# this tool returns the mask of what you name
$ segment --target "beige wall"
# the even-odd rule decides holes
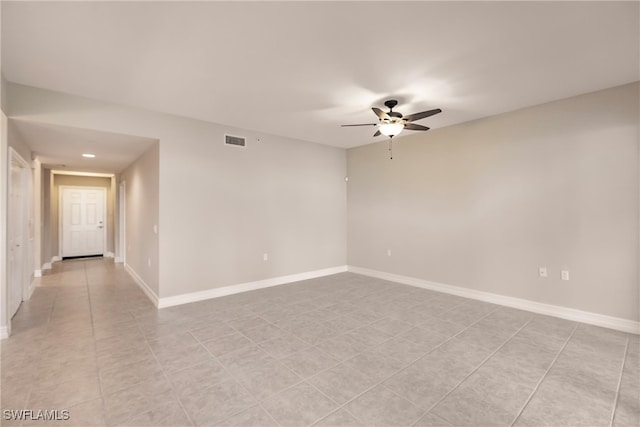
[[[147,137],[159,140],[159,240],[158,267],[159,297],[165,297],[343,265],[346,261],[346,157],[343,149],[233,128],[206,122],[120,106],[18,85],[9,85],[9,115],[42,122]],[[223,145],[224,133],[247,137],[248,145],[245,149]],[[269,261],[263,261],[263,253],[269,253]]]
[[[125,251],[126,255],[126,263],[151,289],[157,296],[159,292],[158,234],[154,232],[154,226],[159,224],[159,145],[155,144],[123,172],[120,177],[120,181],[125,183],[126,207],[125,215],[126,221]]]
[[[633,320],[638,321],[639,170],[638,163],[639,84],[635,83],[421,134],[411,134],[396,141],[393,160],[389,160],[386,141],[348,150],[348,261],[351,265]],[[543,280],[537,276],[540,265],[548,267],[549,277]],[[560,281],[560,272],[564,269],[570,270],[570,281]]]
[[[107,252],[114,252],[114,241],[115,231],[114,222],[115,200],[115,193],[112,189],[112,178],[106,177],[82,176],[71,175],[53,174],[49,205],[49,223],[45,230],[50,235],[50,250],[53,256],[60,256],[59,223],[59,206],[60,186],[99,187],[105,188],[107,193],[107,219],[106,223],[107,229]]]
[[[346,261],[346,150],[232,129],[228,133],[247,137],[247,148],[231,147],[223,145],[224,130],[202,123],[180,129],[183,140],[160,140],[160,253],[161,297],[345,265]],[[263,261],[263,253],[268,253],[269,261]]]

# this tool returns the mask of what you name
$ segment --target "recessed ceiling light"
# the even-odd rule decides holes
[[[93,158],[97,157],[93,154],[86,153],[81,155],[84,157],[87,158]]]

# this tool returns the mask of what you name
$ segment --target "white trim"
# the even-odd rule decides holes
[[[37,278],[42,277],[42,271],[41,269],[37,269],[35,270],[34,271],[34,278]]]
[[[157,295],[149,286],[129,265],[125,264],[124,266],[125,270],[129,273],[136,283],[152,302],[156,307],[159,307],[159,299]]]
[[[115,261],[117,263],[126,263],[126,180],[122,180],[119,184],[117,198],[118,220],[118,228],[117,241],[117,245],[115,245],[116,254]]]
[[[320,277],[331,275],[347,271],[347,265],[330,268],[272,278],[217,288],[196,292],[161,298],[159,299],[158,308],[162,308],[200,301],[259,289]]]
[[[115,258],[115,254],[112,252],[105,252],[103,256],[106,258]]]
[[[63,261],[61,260],[63,259],[56,255],[56,256],[51,257],[51,262],[46,262],[43,264],[42,265],[42,270],[51,270],[51,264],[56,263],[54,262]],[[42,271],[40,271],[41,276],[42,275]]]
[[[117,263],[124,263],[124,259],[121,257],[114,257],[114,262]]]
[[[434,282],[421,279],[354,266],[348,266],[348,271],[359,274],[431,290],[492,303],[546,315],[617,330],[634,334],[640,334],[640,322],[559,306],[553,305],[507,296],[456,286]]]
[[[15,291],[13,282],[14,272],[9,270],[9,263],[6,267],[7,277],[7,299],[5,308],[7,317],[6,322],[10,323],[12,317],[19,308],[21,303],[29,298],[28,294],[29,290],[29,281],[31,278],[31,270],[29,266],[29,261],[32,255],[31,250],[30,225],[33,220],[31,214],[33,193],[32,184],[31,166],[12,146],[8,146],[8,180],[7,195],[8,197],[6,206],[7,210],[7,227],[16,227],[11,223],[12,199],[10,196],[13,188],[13,175],[11,169],[15,163],[20,169],[20,176],[19,181],[20,189],[21,205],[20,210],[23,221],[20,233],[22,240],[20,245],[16,245],[14,238],[15,236],[11,233],[7,234],[7,244],[18,247],[17,252],[21,252],[21,257],[23,264],[20,272],[20,302],[15,312],[11,306],[16,296],[13,291]],[[16,267],[11,263],[11,269]],[[11,253],[8,249],[7,256]],[[10,331],[9,327],[6,331]]]
[[[6,326],[2,326],[1,328],[0,326],[0,339],[7,339],[9,338],[8,329]]]

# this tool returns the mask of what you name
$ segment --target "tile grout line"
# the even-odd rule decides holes
[[[328,354],[326,355],[330,358],[337,361],[337,363],[333,364],[329,367],[322,370],[309,377],[305,378],[299,375],[294,371],[283,364],[282,363],[281,359],[279,359],[270,355],[269,356],[273,358],[277,364],[282,366],[290,371],[295,375],[299,377],[301,380],[287,387],[272,394],[269,398],[277,394],[281,393],[299,385],[305,383],[307,384],[334,403],[340,408],[340,404],[328,396],[316,387],[311,383],[306,380],[320,374],[321,373],[332,369],[343,362]],[[251,338],[235,327],[231,325],[227,325],[235,330],[250,341],[252,344],[263,351],[268,354],[260,345]],[[306,348],[317,348],[314,344],[310,344],[309,342],[297,337],[291,332],[281,328],[278,328],[284,331],[288,334],[310,346]],[[317,423],[332,414],[336,410],[334,410],[309,424],[311,426]],[[260,401],[256,399],[263,410],[279,425],[280,425],[270,412],[263,407]],[[286,358],[300,351],[295,351],[284,357]],[[358,421],[361,421],[352,414],[347,411],[352,417]],[[258,315],[258,317],[267,322],[271,324],[272,323]],[[227,370],[226,366],[220,362],[224,369]],[[326,354],[319,349],[318,349],[321,353]],[[368,326],[368,324],[362,326]],[[230,376],[232,374],[229,372]],[[233,375],[232,377],[236,379]],[[273,325],[277,327],[279,326]]]
[[[51,329],[52,321],[53,314],[56,302],[59,297],[59,289],[56,289],[54,298],[49,311],[49,315],[47,317],[47,324],[46,329],[45,336],[48,335]],[[24,403],[25,409],[31,398],[33,391],[34,386],[32,382],[30,387]],[[38,360],[38,369],[43,360],[42,353],[43,355],[44,342],[44,338],[43,341],[40,345],[39,350],[40,357]],[[21,420],[19,425],[22,425],[24,420]]]
[[[313,348],[332,359],[338,362],[326,368],[321,370],[306,378],[302,377],[282,363],[281,359],[268,355],[271,357],[280,365],[289,370],[300,378],[302,380],[272,394],[275,395],[284,392],[301,384],[305,383],[337,405],[339,406],[332,411],[309,424],[311,426],[323,420],[341,408],[340,404],[320,390],[313,384],[307,381],[307,380],[336,367],[351,358],[346,359],[342,361],[323,351],[310,342],[298,337],[290,331],[279,327],[273,323],[257,314],[255,316],[282,330],[287,334],[303,342],[309,346],[307,348]],[[255,346],[268,354],[260,345],[260,344],[234,326],[224,322],[227,325],[246,338]],[[341,336],[359,329],[370,325],[379,319],[363,324],[356,328],[337,335],[337,336]],[[310,312],[317,310],[318,309],[314,309],[289,317],[292,319]],[[261,408],[273,419],[272,414],[260,404]],[[359,419],[351,414],[345,407],[345,411],[351,415],[355,420],[360,421]],[[300,351],[295,351],[284,357],[286,358]],[[337,318],[347,315],[343,313],[336,317]],[[394,338],[392,335],[385,342]],[[321,324],[325,322],[317,322]]]
[[[430,406],[428,410],[422,414],[422,415],[413,425],[419,421],[423,417],[430,412],[440,403],[462,385],[462,383],[468,379],[472,375],[476,372],[485,364],[508,343],[523,329],[534,319],[531,318],[524,324],[519,328],[510,336],[495,350],[490,354],[467,375],[460,381],[450,390],[443,395],[440,399]],[[448,423],[450,420],[445,419]],[[440,418],[444,418],[438,415]]]
[[[339,406],[332,411],[309,424],[311,426],[316,424],[329,416],[341,408],[340,404],[320,390],[313,384],[307,381],[307,380],[332,369],[346,361],[352,359],[349,358],[342,361],[316,347],[316,344],[312,344],[305,340],[297,337],[294,333],[280,327],[258,315],[255,316],[282,330],[286,333],[303,342],[309,346],[306,348],[313,348],[337,362],[326,368],[321,370],[306,378],[302,377],[282,363],[282,359],[268,355],[274,359],[276,363],[282,366],[301,378],[302,380],[272,394],[275,395],[281,393],[299,385],[305,383],[330,400]],[[268,354],[257,342],[232,325],[224,323],[249,340],[252,344]],[[340,336],[352,332],[356,330],[370,325],[381,319],[377,319],[371,322],[365,324],[336,336]],[[269,411],[262,406],[260,400],[259,402],[261,407],[271,418],[275,420]],[[344,410],[356,420],[360,423],[360,420],[352,414],[345,408]],[[288,354],[285,358],[301,351],[300,350]],[[394,338],[392,335],[386,340],[382,342],[386,342]],[[304,313],[300,314],[292,317],[293,318],[303,315]],[[340,314],[338,317],[346,316],[346,314]],[[314,309],[306,312],[305,313],[311,312],[318,309]],[[325,322],[317,322],[321,324]]]
[[[629,337],[626,338],[625,349],[624,354],[622,360],[622,364],[618,381],[615,398],[613,404],[609,425],[611,427],[615,420],[615,416],[620,393],[623,376],[624,370],[627,360],[627,355],[629,347]]]
[[[337,408],[322,416],[313,422],[308,425],[313,426],[332,415],[340,410],[344,410],[348,414],[355,420],[361,424],[365,425],[359,418],[354,415],[346,408],[344,408],[344,405],[341,405],[336,401],[314,385],[314,384],[307,382],[309,385],[325,397],[327,398],[338,406]]]
[[[405,370],[436,350],[485,318],[498,309],[494,309],[457,333],[450,337],[431,349],[426,353],[395,372],[369,387],[326,415],[325,418],[329,416],[343,408],[348,404],[354,401],[374,388],[380,385],[392,377]],[[361,352],[340,362],[340,364],[352,359],[363,353]],[[404,397],[400,396],[403,399],[415,406],[415,404]],[[324,372],[324,371],[321,371],[308,378],[312,378]],[[452,310],[462,304],[458,304],[450,309]],[[387,390],[394,391],[385,386]],[[325,371],[331,369],[331,368],[325,369]],[[390,338],[391,339],[396,338],[394,337]],[[394,394],[398,394],[394,392]]]
[[[102,381],[101,371],[99,367],[98,361],[97,344],[96,345],[95,331],[93,319],[94,318],[93,313],[91,294],[89,283],[89,277],[88,277],[86,261],[82,261],[85,278],[85,284],[87,291],[87,297],[88,301],[90,318],[92,335],[93,346],[94,350],[94,357],[96,364],[96,372],[100,391],[100,395],[102,411],[102,420],[107,426],[106,419],[104,396],[104,391]]]
[[[550,364],[545,372],[537,383],[527,399],[512,422],[511,421],[510,427],[513,427],[520,417],[538,390],[540,386],[556,362],[566,347],[568,343],[573,336],[579,325],[580,324],[576,324],[573,329],[571,333],[567,338]]]
[[[242,332],[241,330],[225,321],[220,321],[235,331],[233,334],[228,334],[223,336],[239,334],[250,342],[252,346],[256,347],[274,359],[275,363],[291,372],[302,380],[274,393],[268,398],[285,391],[306,381],[305,379],[289,368],[282,364],[280,359],[272,356],[261,347],[258,342]],[[259,399],[229,370],[225,364],[221,362],[217,356],[210,352],[208,348],[189,331],[188,333],[220,364],[228,375],[237,383],[256,401],[258,406],[279,426],[282,426],[263,405],[263,401]],[[251,315],[241,317],[256,317],[281,330],[288,334],[293,335],[291,332],[279,327],[272,322],[262,317],[254,312],[251,312]],[[230,415],[230,417],[245,411],[252,407],[249,407]],[[224,354],[229,354],[247,347],[243,347],[242,348]],[[213,341],[218,338],[214,338],[205,342]],[[246,328],[250,330],[255,328]],[[308,342],[301,340],[307,344]],[[309,345],[309,347],[313,347],[313,345]]]
[[[180,398],[179,393],[175,389],[167,374],[165,369],[158,359],[149,342],[145,334],[141,332],[145,343],[153,358],[162,372],[164,377],[171,389],[172,394],[177,398],[179,404],[187,418],[193,427],[196,424],[184,406]],[[141,414],[136,414],[126,419],[128,421]],[[130,387],[132,387],[144,381],[141,381]],[[137,318],[135,323],[138,324]],[[144,413],[152,411],[145,411]]]
[[[322,370],[310,376],[303,381],[287,388],[287,389],[292,388],[303,382],[308,384],[318,392],[339,406],[310,424],[310,426],[313,426],[326,419],[337,412],[343,410],[355,420],[361,424],[364,425],[361,420],[348,410],[345,406],[358,397],[375,387],[382,384],[387,378],[383,379],[380,383],[374,385],[343,404],[341,404],[326,394],[312,383],[307,381],[309,379],[315,377],[336,367],[364,353],[365,352],[359,352],[355,355],[342,360],[337,359],[319,349],[317,350],[325,354],[338,361],[338,363]],[[381,320],[390,319],[406,323],[411,326],[410,330],[419,326],[396,318],[392,316],[385,315],[384,317],[366,323],[336,336],[336,337],[345,335],[371,325]],[[387,334],[390,336],[383,341],[367,348],[367,350],[374,348],[394,339],[403,339],[401,336],[403,332],[400,332],[395,334]],[[443,313],[465,304],[462,302],[443,312]],[[412,364],[429,353],[426,353],[409,363]],[[386,332],[373,328],[377,331],[386,334]],[[346,316],[348,315],[343,313],[339,317]],[[311,347],[317,348],[315,344],[312,344]],[[400,370],[391,375],[392,376],[401,371]],[[407,400],[404,397],[400,396],[403,400]],[[436,347],[428,352],[432,352]],[[420,323],[418,324],[426,323],[426,321]],[[406,340],[409,342],[414,343],[412,341]]]
[[[210,355],[223,369],[231,378],[235,382],[247,392],[255,401],[260,408],[274,421],[276,426],[281,426],[281,424],[272,416],[270,412],[266,410],[262,404],[262,401],[257,398],[249,389],[245,387],[243,383],[229,370],[225,364],[218,360],[217,356],[210,352],[208,348],[198,340],[196,339],[201,347],[205,349]],[[238,414],[243,412],[253,407],[254,406],[249,406],[249,407],[233,413],[223,419],[222,421],[225,421],[231,417]],[[229,325],[228,326],[233,328],[233,326]],[[193,425],[196,426],[195,422]],[[191,335],[191,332],[188,333]],[[273,394],[280,393],[278,392]]]
[[[53,313],[56,301],[58,297],[59,289],[55,289],[55,296],[47,317],[46,327],[45,332],[45,336],[48,336],[51,326],[51,320]],[[29,404],[33,391],[34,385],[32,380],[28,392],[23,403],[24,409],[27,409],[27,405]],[[42,356],[43,352],[42,350],[44,346],[44,339],[43,339],[38,351],[39,355],[37,369],[39,368],[43,360]],[[21,426],[25,420],[21,419],[17,426]]]
[[[164,370],[150,346],[148,337],[144,333],[140,327],[138,316],[134,314],[129,310],[126,311],[132,316],[134,324],[146,346],[150,350],[151,355],[158,365],[171,388],[171,392],[178,397],[178,395],[175,391]],[[110,394],[118,393],[136,386],[144,382],[146,380],[142,380],[113,391]],[[178,401],[189,421],[193,425],[195,425],[187,412],[184,408],[181,401],[178,398]],[[151,412],[151,410],[137,413],[129,417],[125,422],[130,420],[139,415]],[[143,360],[143,359],[124,364],[126,366],[137,363]],[[123,367],[112,367],[105,370],[106,371],[120,369]],[[111,337],[116,337],[120,334],[116,334]],[[109,340],[110,337],[104,338]],[[104,401],[104,395],[103,397],[103,403]],[[106,422],[105,425],[109,425]]]
[[[95,400],[99,398],[99,399],[103,400],[102,404],[103,412],[102,418],[105,422],[104,415],[104,404],[101,380],[101,378],[99,373],[99,369],[97,365],[97,352],[96,355],[96,375],[98,380],[98,384],[100,389],[100,397],[83,400],[76,401],[70,406],[75,406]],[[80,261],[83,262],[83,269],[85,272],[85,287],[87,287],[87,292],[89,292],[88,283],[86,274],[86,270],[84,265],[84,261]],[[90,297],[88,293],[87,297],[87,301],[89,305],[90,314],[91,312]],[[58,297],[57,294],[54,300],[54,306],[56,301]],[[72,381],[71,379],[66,381],[62,381],[63,384],[68,381]],[[93,333],[93,322],[91,326],[92,328],[92,335]],[[94,345],[95,350],[95,339],[93,339]],[[31,390],[29,393],[29,399],[31,394]],[[53,313],[53,306],[52,311]]]
[[[51,331],[52,326],[53,312],[54,312],[56,303],[59,297],[59,288],[55,291],[55,296],[48,315],[45,335],[48,336]],[[29,391],[26,398],[24,403],[25,409],[31,398],[33,391],[33,383],[29,388]],[[39,348],[39,353],[42,354],[42,350],[44,346],[44,339]],[[89,400],[85,400],[80,402],[77,402],[73,405],[77,405],[85,402]],[[38,369],[43,360],[42,358],[39,358]],[[22,426],[26,419],[21,420],[19,425]],[[86,273],[85,276],[86,279]]]
[[[192,331],[204,328],[205,326],[193,329],[188,329],[184,332],[178,333],[177,334],[189,334],[195,340],[197,345],[203,348],[224,370],[229,376],[233,380],[244,389],[269,416],[273,419],[270,413],[264,409],[259,399],[258,399],[229,371],[225,365],[218,360],[217,356],[210,352],[208,348],[204,344],[219,338],[239,333],[248,340],[255,346],[258,346],[253,340],[225,321],[218,320],[235,331],[231,334],[227,334],[202,342],[193,335]],[[154,351],[150,346],[148,337],[143,332],[142,335],[154,358],[158,364],[187,416],[194,427],[196,424],[189,413],[184,406],[180,394],[174,389],[173,384],[169,378],[164,368],[157,358]],[[199,362],[182,368],[174,372],[178,372],[196,366],[205,362]],[[234,416],[254,406],[251,406],[229,415]],[[221,381],[209,385],[212,386],[221,382]],[[265,322],[270,323],[267,320],[260,317]],[[162,336],[154,339],[162,339]],[[254,314],[251,314],[255,317],[259,317]],[[250,317],[250,315],[240,317]],[[138,319],[136,317],[136,324]],[[169,334],[168,336],[172,335],[176,334]]]

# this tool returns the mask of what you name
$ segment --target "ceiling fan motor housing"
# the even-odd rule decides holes
[[[387,107],[391,110],[399,103],[397,102],[399,101],[391,99],[393,100],[389,100],[385,101],[384,105]]]

